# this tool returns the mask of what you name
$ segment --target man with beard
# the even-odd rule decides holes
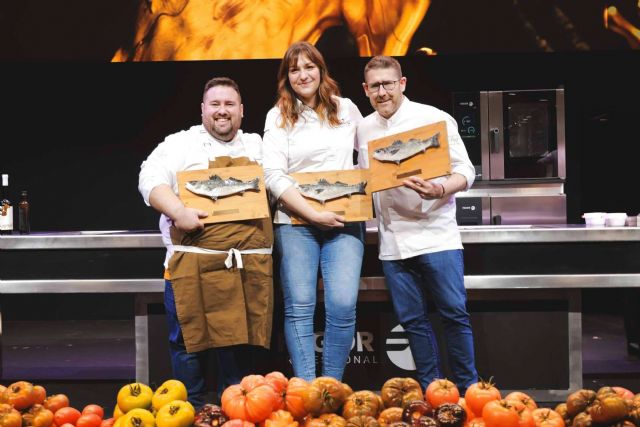
[[[165,308],[168,320],[170,353],[174,377],[187,385],[189,401],[197,408],[208,402],[204,371],[208,357],[215,355],[218,363],[218,396],[228,385],[237,383],[252,370],[252,346],[268,347],[270,342],[273,304],[273,290],[271,272],[272,227],[269,219],[206,224],[201,220],[209,215],[203,211],[186,207],[178,197],[177,172],[254,164],[262,159],[261,137],[257,134],[243,133],[240,129],[243,112],[239,88],[232,79],[220,77],[206,82],[201,107],[203,123],[166,137],[142,164],[139,179],[139,189],[146,203],[161,212],[160,228],[167,251],[165,262]],[[226,266],[225,261],[231,248],[241,253],[243,267]]]

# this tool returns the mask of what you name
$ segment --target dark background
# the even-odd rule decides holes
[[[3,128],[0,155],[0,172],[10,174],[10,198],[17,203],[20,190],[29,190],[33,231],[125,229],[156,229],[158,215],[144,204],[136,188],[140,163],[166,135],[199,123],[202,86],[210,77],[224,75],[234,78],[241,87],[245,109],[244,131],[262,133],[264,118],[275,99],[277,59],[140,63],[108,63],[116,48],[129,42],[135,19],[135,4],[121,0],[88,3],[72,0],[63,5],[33,0],[5,4],[0,12],[1,116]],[[451,91],[548,88],[564,86],[566,93],[568,223],[580,223],[582,211],[640,212],[640,200],[634,196],[638,117],[640,52],[630,50],[623,38],[602,27],[603,1],[494,1],[490,9],[475,1],[434,1],[415,36],[407,56],[399,58],[408,79],[407,97],[450,111]],[[351,98],[365,115],[373,111],[361,89],[362,69],[368,58],[357,58],[354,42],[344,28],[338,27],[327,31],[317,46],[325,53],[333,76],[340,83],[344,96]],[[572,20],[575,28],[569,33],[560,30],[550,11],[559,6]],[[630,20],[639,21],[634,1],[619,2],[618,6]],[[430,46],[440,54],[428,57],[413,53],[421,46]],[[543,37],[555,52],[544,52],[532,36]]]

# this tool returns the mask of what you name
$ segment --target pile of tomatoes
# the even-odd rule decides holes
[[[141,383],[133,383],[123,386],[118,392],[116,405],[114,409],[114,418],[113,427],[189,427],[194,424],[195,410],[187,400],[187,390],[183,383],[175,379],[171,379],[166,381],[154,391],[148,385]]]
[[[110,420],[103,420],[104,412],[101,406],[93,404],[85,406],[81,411],[70,406],[69,398],[63,394],[57,394],[47,397],[45,388],[39,385],[34,385],[26,381],[18,381],[6,387],[0,385],[0,427],[110,427]]]
[[[597,391],[586,389],[579,390],[569,395],[566,402],[558,405],[555,409],[563,418],[566,424],[577,427],[586,427],[604,425],[614,425],[618,427],[629,427],[640,426],[640,393],[635,395],[629,390],[622,387],[602,387]]]

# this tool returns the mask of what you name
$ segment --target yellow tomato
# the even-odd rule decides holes
[[[156,416],[156,421],[157,427],[189,427],[193,424],[195,416],[195,411],[192,405],[185,401],[179,400],[175,400],[166,404],[161,408],[159,410]]]
[[[127,413],[133,409],[138,408],[146,409],[150,408],[153,395],[152,389],[147,385],[140,383],[132,383],[122,387],[118,393],[117,398],[117,406],[121,409],[123,413]]]
[[[128,412],[122,417],[117,420],[123,419],[119,427],[155,427],[156,423],[153,414],[149,411],[145,409],[139,408],[134,408]]]
[[[185,386],[180,380],[171,379],[164,382],[155,392],[152,398],[152,405],[154,409],[158,410],[166,404],[176,400],[186,401],[187,397],[187,390]]]
[[[117,404],[116,404],[114,409],[113,412],[113,418],[117,420],[118,419],[124,414],[123,412]]]

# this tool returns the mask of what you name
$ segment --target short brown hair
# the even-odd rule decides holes
[[[241,101],[241,96],[240,92],[239,87],[235,81],[227,77],[216,77],[211,79],[205,84],[203,94],[203,99],[209,89],[218,86],[225,86],[233,88],[237,92]]]
[[[402,77],[402,71],[400,63],[394,58],[389,56],[375,56],[369,60],[364,69],[364,76],[366,82],[366,75],[369,70],[376,69],[386,69],[391,68],[397,71],[400,77]]]

